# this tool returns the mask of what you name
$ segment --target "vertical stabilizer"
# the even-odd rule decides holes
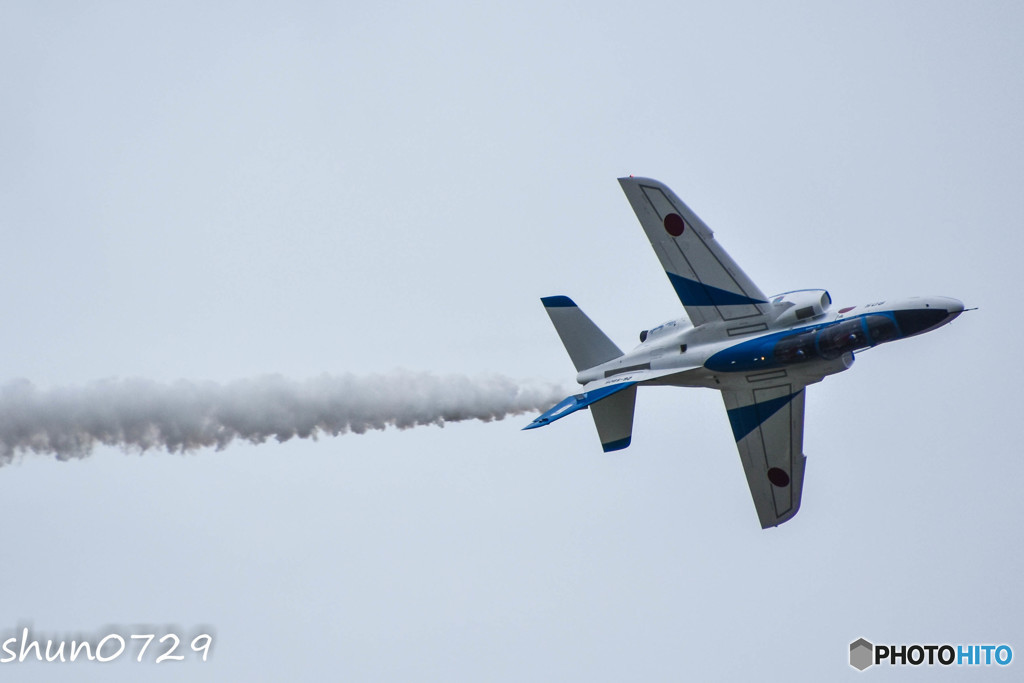
[[[564,296],[554,296],[541,299],[550,318],[577,371],[583,371],[623,355],[621,350],[586,316],[572,300]]]

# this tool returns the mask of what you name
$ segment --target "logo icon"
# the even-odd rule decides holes
[[[860,671],[864,670],[873,664],[873,654],[874,646],[864,638],[860,638],[850,644],[849,664]]]

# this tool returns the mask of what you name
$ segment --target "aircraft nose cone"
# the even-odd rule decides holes
[[[904,336],[911,336],[930,331],[950,322],[962,313],[964,309],[963,303],[956,299],[945,297],[934,297],[924,301],[925,307],[896,311],[895,316],[898,324]]]
[[[947,316],[944,323],[950,322],[960,315],[965,309],[963,302],[957,299],[949,297],[943,297],[942,301],[945,305]]]
[[[964,302],[958,299],[954,299],[951,297],[942,297],[942,301],[946,304],[946,310],[954,317],[964,312]]]

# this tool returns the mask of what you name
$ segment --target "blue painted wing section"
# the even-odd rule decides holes
[[[535,419],[523,429],[532,429],[545,426],[572,413],[584,408],[598,401],[637,384],[637,382],[625,382],[598,388],[579,394],[568,397]],[[618,447],[623,449],[629,442]]]
[[[737,442],[760,426],[783,407],[792,401],[800,393],[799,391],[788,395],[753,404],[732,409],[727,411],[734,437]]]
[[[681,302],[685,306],[716,306],[754,304],[764,304],[768,301],[750,297],[709,285],[666,271],[667,275]]]
[[[761,527],[766,528],[782,524],[796,515],[800,507],[806,459],[802,453],[805,394],[805,390],[797,384],[787,382],[770,387],[723,389],[722,394],[736,441],[737,448]]]
[[[712,231],[674,192],[662,183],[653,179],[628,177],[618,180],[688,315],[695,328],[707,322],[727,322],[743,320],[745,324],[755,323],[764,315],[766,298],[764,294],[716,240]]]

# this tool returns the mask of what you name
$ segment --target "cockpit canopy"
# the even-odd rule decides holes
[[[826,290],[816,289],[809,290],[797,290],[776,295],[770,298],[772,308],[776,315],[776,321],[780,323],[793,324],[806,321],[810,321],[820,317],[828,310],[832,302],[831,296]]]
[[[639,333],[640,342],[643,343],[651,339],[659,338],[666,335],[683,331],[692,327],[692,323],[691,324],[686,318],[669,321],[649,330],[644,330]]]
[[[853,352],[898,338],[899,332],[891,317],[883,313],[848,320],[782,338],[775,345],[772,356],[775,362],[782,364],[822,359],[834,360],[849,352]]]

